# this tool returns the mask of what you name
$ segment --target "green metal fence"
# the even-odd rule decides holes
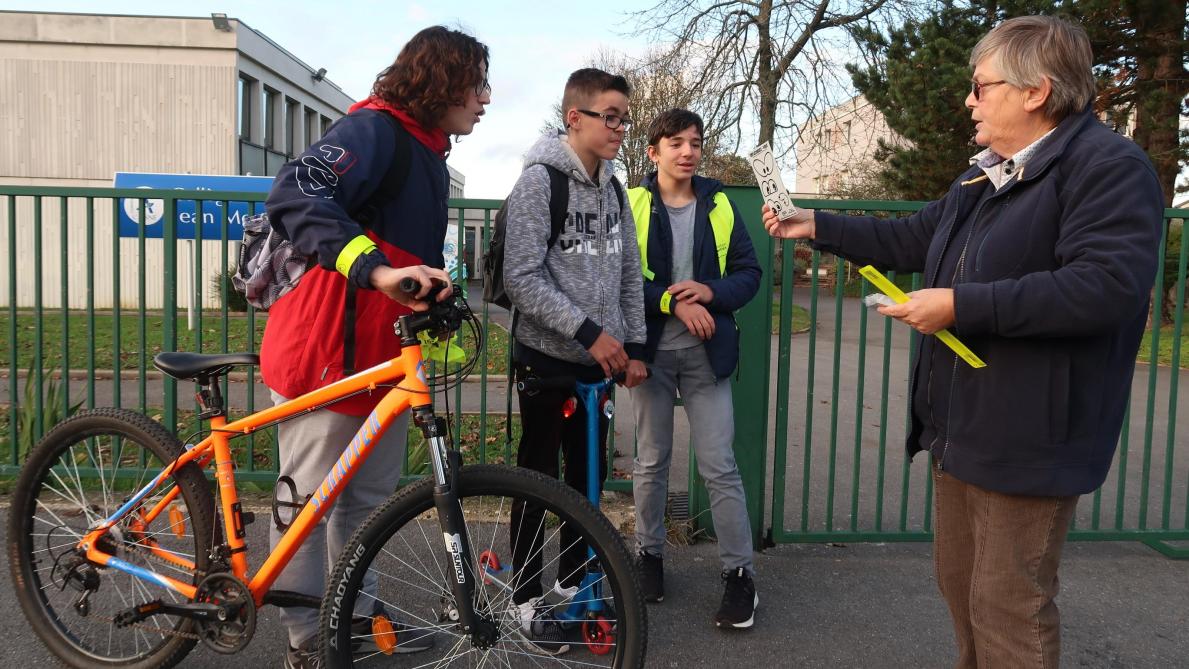
[[[868,311],[858,298],[874,290],[848,263],[813,252],[802,242],[784,241],[774,389],[775,420],[770,540],[777,542],[879,541],[914,541],[931,539],[932,486],[924,456],[910,463],[905,456],[904,442],[908,421],[908,375],[913,343],[907,329]],[[1183,360],[1186,257],[1189,246],[1179,240],[1189,210],[1168,209],[1157,283],[1166,299],[1154,301],[1153,309],[1171,311],[1171,322],[1152,329],[1144,342],[1133,384],[1131,404],[1110,478],[1099,491],[1082,499],[1071,533],[1073,539],[1142,541],[1169,555],[1189,558],[1189,550],[1171,543],[1189,540],[1189,436],[1177,434],[1177,415],[1189,415],[1189,403],[1178,395],[1179,384],[1189,380],[1189,362]],[[916,210],[924,203],[805,201],[799,205],[839,211],[900,216]],[[809,311],[810,329],[790,335],[793,309],[798,303]],[[897,278],[906,289],[920,287],[920,276]],[[799,263],[805,263],[804,279],[798,280]]]
[[[228,239],[227,207],[215,208],[213,201],[259,203],[263,194],[0,186],[0,236],[8,269],[0,295],[6,295],[7,409],[0,413],[0,476],[14,476],[23,458],[22,447],[79,404],[86,406],[122,405],[145,411],[185,435],[194,429],[190,389],[154,374],[149,358],[160,349],[217,352],[257,349],[266,314],[232,311],[219,281],[235,264],[236,239]],[[736,316],[742,336],[740,369],[732,379],[736,412],[736,456],[744,479],[756,540],[789,541],[916,541],[930,538],[931,485],[922,460],[909,464],[903,455],[908,367],[912,345],[907,329],[870,314],[856,298],[872,290],[849,265],[782,241],[783,264],[775,263],[776,246],[758,224],[759,191],[731,188],[728,193],[739,207],[766,272],[759,295]],[[1180,395],[1187,249],[1180,236],[1188,210],[1166,210],[1167,231],[1158,284],[1170,286],[1171,323],[1150,333],[1140,357],[1158,362],[1137,367],[1131,409],[1111,476],[1103,488],[1080,504],[1073,538],[1140,540],[1170,554],[1189,555],[1168,543],[1189,540],[1189,438],[1177,436],[1176,417],[1189,409]],[[502,421],[513,400],[505,383],[509,354],[498,311],[473,298],[486,332],[493,333],[478,368],[478,403],[464,412],[464,387],[451,391],[454,439],[470,461],[512,461],[512,443]],[[485,248],[499,200],[453,200],[459,258],[475,258]],[[240,478],[267,486],[275,477],[275,437],[267,434],[240,448]],[[176,211],[184,201],[195,201],[198,218],[217,210],[220,234],[214,239],[177,240]],[[897,216],[918,209],[921,203],[804,201],[799,205]],[[223,388],[236,410],[256,410],[254,369]],[[690,513],[709,529],[708,503],[690,457]],[[140,223],[136,237],[121,238],[116,223],[127,200]],[[159,201],[162,239],[145,238],[145,217],[150,199]],[[607,488],[630,492],[630,482],[611,473]],[[905,288],[919,286],[919,277],[899,277]],[[421,457],[411,441],[413,471]]]

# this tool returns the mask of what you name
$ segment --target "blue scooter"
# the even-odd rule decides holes
[[[519,381],[516,388],[523,392],[550,390],[573,390],[574,394],[562,408],[567,419],[576,411],[577,402],[581,402],[587,416],[587,498],[595,508],[600,508],[599,453],[601,445],[598,416],[600,412],[609,420],[613,417],[614,407],[608,393],[614,384],[623,380],[622,373],[615,378],[585,383],[572,377],[529,378]],[[606,603],[603,595],[604,579],[602,568],[593,550],[588,547],[587,569],[578,589],[564,610],[555,612],[556,619],[567,625],[581,624],[582,639],[587,648],[596,655],[603,655],[613,651],[615,644],[615,614]],[[480,555],[479,561],[487,577],[496,577],[510,568],[500,566],[498,557],[488,550]]]

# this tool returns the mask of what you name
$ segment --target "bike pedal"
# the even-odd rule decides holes
[[[118,627],[124,627],[141,621],[155,614],[163,608],[163,603],[159,600],[154,600],[130,608],[115,615],[113,619],[114,624]]]

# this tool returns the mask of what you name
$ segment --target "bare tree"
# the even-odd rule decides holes
[[[709,138],[731,153],[768,141],[778,155],[784,156],[795,144],[799,119],[807,118],[852,94],[843,68],[849,46],[848,29],[900,17],[918,4],[916,0],[696,0],[661,0],[656,6],[633,15],[641,33],[673,46],[664,56],[665,60],[699,68],[699,76],[693,81],[694,90],[711,102],[705,112]],[[756,138],[743,143],[744,135]]]

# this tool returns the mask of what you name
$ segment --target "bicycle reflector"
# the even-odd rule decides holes
[[[169,508],[169,519],[172,531],[179,538],[183,538],[185,534],[185,520],[183,512],[178,505],[174,504]]]
[[[562,410],[563,417],[568,419],[576,413],[577,405],[577,400],[575,397],[571,396],[563,403]]]
[[[386,655],[391,655],[395,651],[397,644],[397,634],[387,616],[382,613],[376,613],[372,620],[372,638],[378,650]]]

